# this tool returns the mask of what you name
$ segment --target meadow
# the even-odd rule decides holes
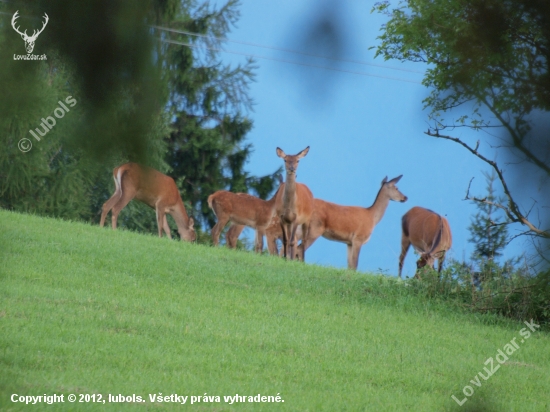
[[[136,410],[259,411],[265,410],[318,411],[546,411],[550,410],[550,337],[547,331],[535,330],[527,338],[519,333],[527,325],[490,315],[469,314],[442,300],[425,298],[411,292],[413,280],[399,281],[393,277],[292,262],[265,255],[199,245],[78,223],[0,211],[0,411]],[[513,338],[519,346],[499,368],[487,380],[476,378],[488,364]],[[63,403],[26,405],[12,399],[43,395],[64,395]],[[151,397],[176,395],[187,396],[186,403],[151,402]],[[143,402],[109,403],[108,395],[141,398]],[[247,401],[230,403],[223,397],[245,394]],[[247,402],[267,395],[282,402]],[[464,386],[473,388],[470,396],[463,395]],[[461,407],[452,397],[467,399]],[[67,401],[70,394],[77,395],[74,403]]]

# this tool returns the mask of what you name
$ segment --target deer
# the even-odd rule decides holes
[[[438,259],[438,273],[440,273],[445,259],[445,255],[452,245],[452,236],[449,224],[446,218],[426,208],[415,206],[408,211],[402,218],[402,229],[401,252],[399,260],[399,278],[401,279],[404,260],[411,244],[420,255],[417,265],[417,270],[414,277],[420,279],[419,270],[427,265],[432,268],[434,267],[435,259]]]
[[[347,259],[348,269],[357,270],[360,251],[363,245],[368,242],[376,225],[380,222],[384,215],[390,201],[406,202],[408,198],[398,190],[396,183],[403,177],[401,175],[388,181],[386,176],[382,181],[381,187],[372,205],[367,208],[356,206],[343,206],[316,198],[313,202],[314,206],[308,233],[299,248],[305,251],[321,236],[329,240],[345,243],[347,247]]]
[[[11,23],[14,30],[19,34],[20,34],[25,43],[25,47],[28,54],[32,53],[35,45],[35,42],[39,34],[43,31],[49,20],[48,16],[45,12],[43,17],[45,18],[41,30],[33,30],[33,35],[29,36],[27,35],[26,30],[24,32],[20,32],[19,27],[16,27],[16,21],[19,16],[17,10],[13,15]]]
[[[296,234],[298,226],[302,227],[303,238],[307,237],[311,216],[313,212],[313,195],[310,189],[305,185],[296,182],[296,173],[298,165],[300,159],[306,156],[309,151],[309,146],[295,155],[287,155],[283,150],[278,147],[276,149],[277,156],[284,160],[286,173],[286,181],[283,193],[282,202],[276,212],[280,219],[283,235],[283,256],[288,259],[293,260],[296,256],[297,251],[296,244]],[[305,261],[305,249],[301,254],[302,260]]]
[[[223,190],[217,191],[208,197],[208,206],[212,209],[218,220],[212,230],[212,240],[215,247],[219,244],[219,236],[222,230],[229,221],[238,226],[230,229],[230,238],[227,243],[228,247],[235,247],[237,239],[245,226],[253,227],[256,231],[255,242],[255,251],[260,254],[263,250],[263,238],[277,208],[277,203],[282,203],[282,191],[285,183],[281,183],[274,196],[267,201],[245,193],[235,193]]]
[[[166,217],[166,213],[170,214],[176,223],[181,240],[192,242],[196,240],[196,235],[193,218],[189,218],[186,211],[179,191],[174,180],[170,177],[154,169],[143,166],[136,163],[127,163],[113,169],[113,175],[116,188],[114,193],[109,200],[103,204],[100,223],[100,227],[104,226],[106,216],[111,210],[112,224],[112,229],[116,229],[118,216],[121,210],[134,198],[152,208],[156,211],[158,234],[161,238],[163,229],[168,238],[172,238]]]

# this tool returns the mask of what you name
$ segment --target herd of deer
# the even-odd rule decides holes
[[[346,244],[348,268],[357,269],[360,248],[369,240],[374,228],[381,221],[390,200],[404,202],[408,199],[396,186],[402,175],[390,180],[384,178],[374,203],[368,208],[353,206],[344,206],[314,198],[312,192],[306,185],[296,182],[296,173],[299,160],[307,155],[309,147],[295,155],[287,155],[281,148],[276,148],[277,155],[284,160],[286,172],[286,182],[281,181],[275,194],[270,200],[263,200],[245,193],[234,193],[223,190],[217,191],[208,197],[208,204],[218,219],[211,232],[214,245],[218,245],[220,233],[229,221],[233,223],[226,234],[227,247],[235,248],[238,237],[246,225],[256,230],[255,251],[261,253],[263,249],[263,236],[267,238],[268,251],[272,254],[278,254],[277,240],[282,240],[282,257],[305,260],[305,252],[320,236]],[[112,228],[116,230],[118,213],[134,198],[156,210],[159,238],[163,230],[170,239],[170,230],[166,218],[166,213],[171,214],[177,225],[181,240],[194,241],[196,237],[193,219],[188,217],[178,189],[173,179],[155,170],[133,163],[127,163],[114,169],[113,173],[116,189],[114,194],[102,207],[100,226],[104,226],[106,216],[110,210],[112,214]],[[447,219],[432,211],[421,207],[413,207],[402,217],[402,231],[401,252],[399,260],[399,275],[400,279],[405,256],[411,244],[421,254],[417,264],[418,269],[427,265],[433,268],[435,259],[439,261],[437,270],[441,271],[446,252],[452,245],[452,236]],[[296,244],[301,238],[301,245]]]

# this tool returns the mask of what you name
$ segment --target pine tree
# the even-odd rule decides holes
[[[181,6],[169,19],[158,16],[157,25],[165,29],[157,29],[159,38],[157,47],[159,59],[167,84],[168,108],[172,121],[172,131],[168,139],[168,150],[166,159],[171,169],[170,174],[177,182],[184,199],[194,211],[193,216],[207,226],[212,227],[215,223],[214,216],[207,206],[207,197],[217,190],[224,189],[237,192],[253,191],[262,198],[266,198],[273,191],[280,168],[272,174],[261,177],[252,176],[243,169],[252,152],[252,146],[244,140],[252,127],[252,121],[245,115],[251,111],[253,103],[248,94],[249,85],[254,79],[254,61],[250,59],[243,65],[232,67],[221,63],[219,53],[224,38],[239,17],[238,0],[230,0],[218,10],[205,3],[197,8]]]
[[[513,265],[512,261],[506,262],[504,266],[500,267],[496,259],[501,256],[504,249],[508,242],[508,232],[506,222],[499,213],[499,209],[493,203],[501,203],[502,199],[498,198],[495,193],[494,186],[495,179],[497,178],[494,172],[491,174],[484,172],[487,184],[486,188],[487,192],[486,199],[489,203],[481,202],[476,202],[475,204],[479,211],[474,215],[468,228],[470,235],[469,241],[476,245],[471,259],[477,264],[482,280],[492,277],[496,274],[503,275],[513,269]]]

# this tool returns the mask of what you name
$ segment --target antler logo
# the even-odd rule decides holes
[[[42,28],[39,30],[34,30],[32,36],[27,36],[26,29],[24,32],[20,32],[19,27],[16,27],[16,21],[18,17],[18,11],[16,11],[11,21],[13,29],[20,34],[25,43],[25,47],[28,54],[32,53],[34,48],[35,42],[39,34],[43,31],[49,20],[48,14],[44,13],[44,20]]]

